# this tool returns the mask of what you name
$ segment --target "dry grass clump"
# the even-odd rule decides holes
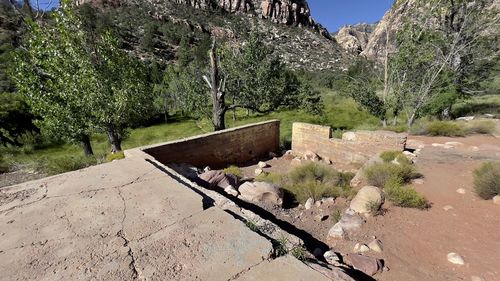
[[[411,132],[416,135],[444,136],[453,137],[462,137],[467,135],[476,134],[491,134],[495,132],[495,123],[490,120],[474,120],[466,122],[460,121],[434,121],[422,120],[416,124],[412,127]]]
[[[420,177],[413,165],[409,164],[408,162],[404,163],[406,157],[402,156],[404,157],[398,158],[398,162],[401,161],[399,165],[391,163],[376,163],[366,168],[365,168],[364,172],[368,182],[371,185],[379,187],[384,187],[389,180],[396,178],[402,183],[407,183],[416,178]]]
[[[407,208],[427,209],[430,206],[428,202],[425,197],[417,192],[413,187],[409,186],[402,186],[400,182],[396,179],[392,179],[388,181],[384,187],[384,191],[387,199],[397,206]]]
[[[243,176],[243,172],[242,171],[239,167],[232,165],[222,170],[226,174],[230,174],[235,176],[239,178],[241,178]]]
[[[495,196],[500,194],[500,162],[486,162],[474,171],[474,187],[477,194],[482,198],[487,200],[492,198]]]

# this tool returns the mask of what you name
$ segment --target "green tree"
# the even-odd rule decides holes
[[[127,134],[127,129],[134,125],[137,125],[150,117],[152,106],[152,98],[150,86],[148,82],[148,71],[144,64],[128,54],[119,47],[119,42],[109,31],[100,36],[100,40],[96,44],[97,48],[92,59],[94,62],[95,76],[98,80],[97,90],[90,95],[93,120],[94,127],[107,132],[110,144],[112,153],[122,150],[121,143],[123,139]]]
[[[15,52],[14,61],[10,70],[11,76],[18,90],[26,99],[34,114],[42,118],[35,123],[51,134],[70,141],[81,142],[86,155],[93,154],[89,137],[93,130],[91,108],[91,95],[95,91],[98,81],[93,72],[92,64],[86,51],[82,46],[85,46],[86,39],[84,31],[79,29],[75,18],[64,8],[53,14],[53,24],[44,26],[30,20],[26,20],[28,30],[27,39],[24,44],[24,51]]]
[[[424,3],[416,2],[417,8],[426,11],[420,22],[408,20],[397,34],[397,52],[389,58],[389,71],[392,88],[392,94],[395,95],[395,100],[399,100],[408,117],[408,126],[412,125],[416,118],[423,114],[426,108],[440,109],[445,116],[458,96],[472,95],[481,92],[480,81],[486,78],[498,59],[498,25],[499,21],[498,12],[491,1],[468,1],[464,0],[446,1],[433,0]]]
[[[69,2],[65,0],[59,10],[53,14],[53,24],[41,24],[28,21],[29,33],[23,51],[16,52],[15,63],[11,72],[18,89],[27,99],[35,114],[42,117],[38,123],[50,132],[72,141],[81,141],[86,155],[92,154],[89,135],[97,130],[108,132],[112,153],[121,150],[121,142],[129,127],[149,116],[152,98],[148,94],[147,73],[143,64],[120,49],[118,40],[109,32],[98,34],[89,32],[82,28],[81,21],[74,14]]]

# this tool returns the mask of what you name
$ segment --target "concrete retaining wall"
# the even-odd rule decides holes
[[[292,134],[292,150],[297,154],[301,155],[308,151],[314,152],[323,158],[329,158],[331,161],[344,164],[357,163],[362,164],[372,157],[384,151],[400,151],[404,150],[407,134],[384,131],[363,131],[349,132],[344,134],[342,139],[337,139],[331,138],[331,128],[327,126],[314,125],[305,123],[294,123]]]
[[[280,123],[277,119],[264,122],[233,128],[194,137],[143,148],[144,152],[150,155],[163,164],[174,163],[186,163],[198,167],[209,166],[213,168],[221,168],[225,167],[229,164],[242,164],[263,157],[267,156],[269,152],[276,152],[279,148],[279,129]]]

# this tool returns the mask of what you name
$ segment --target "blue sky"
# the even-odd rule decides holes
[[[362,22],[372,23],[380,20],[384,14],[393,4],[394,0],[308,0],[309,5],[313,16],[317,22],[321,23],[325,27],[331,32],[334,32],[344,25],[349,24],[354,24]]]
[[[344,25],[349,24],[354,24],[362,22],[372,23],[380,20],[395,0],[308,0],[308,2],[314,18],[331,32],[334,32]],[[47,8],[47,5],[57,6],[59,0],[39,0],[40,7]],[[31,0],[35,6],[36,4],[36,0]]]

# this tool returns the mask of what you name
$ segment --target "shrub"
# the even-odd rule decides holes
[[[242,171],[239,167],[232,165],[224,169],[223,170],[224,173],[233,175],[239,178],[241,178],[243,176],[243,172]]]
[[[324,197],[337,197],[342,196],[346,197],[352,195],[352,190],[349,185],[350,179],[352,179],[353,175],[352,173],[339,173],[330,167],[325,165],[313,162],[311,162],[300,166],[291,171],[286,178],[282,180],[285,189],[292,193],[298,203],[304,203],[309,198],[313,198],[314,200],[318,200]]]
[[[366,207],[370,212],[373,216],[377,216],[382,214],[382,206],[379,202],[375,201],[370,201],[366,203]]]
[[[324,183],[329,182],[333,182],[336,178],[336,171],[329,167],[325,165],[314,162],[309,162],[298,167],[293,170],[289,173],[288,177],[292,184],[298,184],[312,181]]]
[[[307,253],[306,249],[302,246],[296,246],[290,251],[293,256],[297,259],[304,262],[305,260],[306,262],[306,253]]]
[[[255,221],[253,220],[247,220],[246,223],[245,223],[247,227],[251,230],[255,232],[259,232],[260,231]]]
[[[366,177],[369,184],[379,187],[384,187],[389,180],[394,179],[398,180],[402,183],[408,183],[413,179],[419,177],[419,175],[413,166],[404,162],[399,165],[391,163],[376,163],[364,169],[364,173]]]
[[[312,198],[316,201],[324,197],[337,197],[341,195],[341,188],[315,181],[306,181],[306,182],[294,184],[285,185],[284,188],[286,189],[294,195],[296,201],[300,203],[305,203],[308,198]]]
[[[491,199],[496,195],[500,194],[500,162],[486,162],[476,169],[473,174],[474,178],[474,187],[478,196],[484,199]]]
[[[269,173],[263,173],[259,175],[254,179],[257,181],[266,182],[281,186],[283,182],[284,178],[284,176],[283,175],[278,173],[271,172]]]
[[[340,221],[342,214],[341,210],[337,209],[332,213],[332,219],[334,223],[334,224]]]
[[[52,175],[80,169],[88,167],[94,165],[99,164],[104,162],[104,157],[100,156],[94,156],[88,157],[81,155],[77,156],[67,156],[51,158],[42,158],[40,161],[40,167],[43,172],[49,175]]]
[[[474,121],[467,122],[465,125],[465,130],[467,134],[493,134],[495,131],[496,126],[494,122],[489,120],[472,120]]]
[[[111,162],[115,160],[124,159],[125,157],[125,156],[123,151],[122,151],[115,153],[111,153],[106,156],[106,162]]]
[[[435,136],[448,136],[452,137],[457,136],[464,136],[465,132],[463,128],[458,124],[454,122],[450,121],[435,121],[428,124],[426,130],[428,135]]]
[[[348,172],[338,172],[336,176],[336,178],[337,186],[350,189],[350,183],[353,178],[354,178],[355,174],[356,173]]]
[[[385,151],[380,154],[380,157],[383,161],[388,163],[389,162],[393,161],[397,157],[402,154],[400,151]]]
[[[287,255],[289,251],[287,246],[288,242],[288,238],[284,236],[282,236],[276,240],[275,243],[275,251],[276,257]]]
[[[429,207],[429,204],[423,195],[419,194],[414,188],[410,187],[404,187],[398,179],[392,179],[388,181],[384,187],[384,191],[387,199],[395,205],[400,207],[424,209]]]

